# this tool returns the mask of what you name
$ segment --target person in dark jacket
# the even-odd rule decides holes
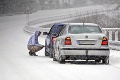
[[[40,31],[36,31],[30,38],[28,42],[28,43],[27,47],[29,51],[29,55],[32,56],[39,56],[35,54],[37,53],[36,52],[40,50],[44,47],[46,46],[39,44],[38,39],[39,35],[40,37],[41,32]]]

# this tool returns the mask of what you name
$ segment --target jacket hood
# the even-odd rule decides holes
[[[35,34],[35,36],[38,36],[38,33],[41,31],[36,31]]]

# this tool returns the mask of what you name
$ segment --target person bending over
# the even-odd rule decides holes
[[[35,54],[37,53],[35,52],[42,50],[40,49],[44,49],[42,48],[46,46],[39,44],[38,39],[39,35],[40,37],[41,32],[40,31],[36,31],[30,38],[28,42],[28,43],[27,47],[29,51],[29,55],[32,56],[39,56]]]

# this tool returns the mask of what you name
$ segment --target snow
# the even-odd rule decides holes
[[[30,36],[31,35],[23,31],[26,21],[25,19],[25,15],[18,16],[20,17],[10,16],[12,17],[4,17],[0,18],[0,80],[119,80],[120,78],[119,73],[120,75],[120,51],[111,50],[110,53],[110,63],[109,65],[99,64],[95,64],[91,62],[87,64],[83,64],[82,62],[78,63],[76,62],[74,63],[68,62],[64,64],[60,64],[57,62],[52,61],[52,58],[46,57],[44,55],[44,49],[36,53],[40,56],[35,57],[33,56],[29,56],[28,53],[27,46],[27,42]],[[39,42],[43,44],[44,44],[44,42],[45,36],[41,36],[40,38],[39,36]]]

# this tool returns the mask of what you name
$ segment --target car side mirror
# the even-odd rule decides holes
[[[48,35],[48,32],[43,32],[43,35]]]

